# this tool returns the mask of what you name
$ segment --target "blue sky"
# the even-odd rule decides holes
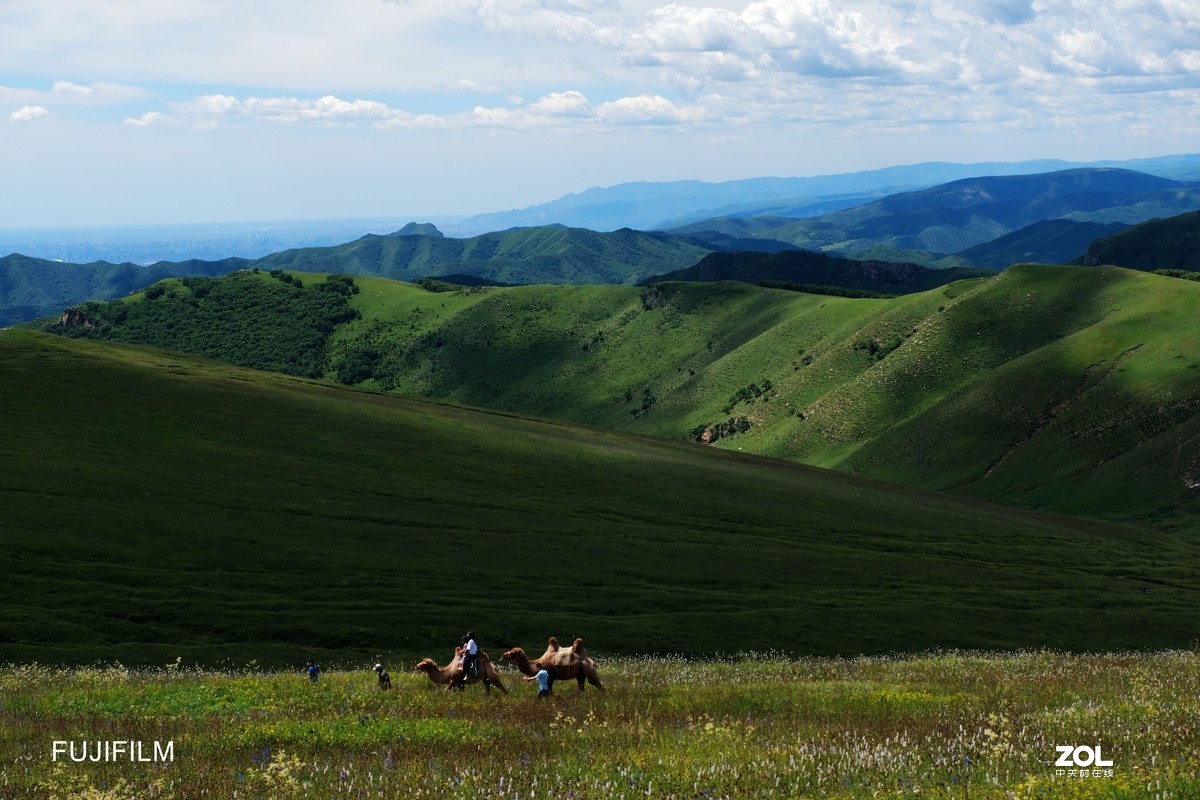
[[[800,0],[674,3],[602,0],[6,0],[0,7],[0,154],[7,186],[0,204],[0,227],[395,216],[405,219],[517,208],[583,189],[633,180],[704,179],[826,174],[930,160],[1117,159],[1195,151],[1200,125],[1200,4],[1193,0],[936,0],[932,2]]]

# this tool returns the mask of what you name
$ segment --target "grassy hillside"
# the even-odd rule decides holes
[[[1111,264],[1142,270],[1174,269],[1189,271],[1200,271],[1200,212],[1192,212],[1176,216],[1149,221],[1118,234],[1099,239],[1091,244],[1081,261],[1086,265]]]
[[[853,299],[770,289],[739,283],[662,283],[651,287],[537,286],[436,291],[380,279],[357,278],[361,292],[348,299],[361,318],[337,325],[324,341],[319,368],[325,376],[371,388],[698,442],[1049,510],[1200,531],[1195,493],[1200,484],[1200,360],[1200,334],[1193,323],[1200,311],[1200,284],[1114,268],[1020,266],[986,279],[974,279],[892,299]],[[244,317],[241,324],[265,325],[281,316],[263,312]],[[177,347],[166,329],[139,341]],[[316,292],[320,278],[305,276],[306,291]]]
[[[1196,185],[1121,169],[1076,169],[1036,175],[981,177],[955,181],[924,190],[893,195],[874,202],[811,219],[783,221],[774,218],[766,224],[743,220],[694,223],[675,232],[686,234],[708,229],[718,229],[727,234],[762,237],[858,258],[908,260],[935,266],[939,254],[957,253],[1041,221],[1059,219],[1081,222],[1134,224],[1168,214],[1175,214],[1200,207],[1200,189]],[[1039,252],[1033,257],[1039,261],[1053,261],[1052,254]]]
[[[856,653],[948,647],[1050,646],[1081,649],[1182,646],[1200,636],[1196,548],[1169,535],[1007,509],[756,457],[346,389],[315,381],[237,368],[153,350],[10,330],[0,334],[0,389],[6,468],[0,477],[6,580],[0,636],[4,659],[81,662],[110,659],[158,665],[174,659],[292,664],[312,651],[324,659],[360,660],[375,653],[441,654],[470,626],[492,647],[583,634],[597,653],[664,651],[691,653],[771,648],[804,653]]]
[[[988,280],[968,281],[891,300],[860,300],[789,293],[734,284],[667,284],[651,289],[541,287],[425,295],[399,285],[370,284],[354,301],[364,318],[338,329],[331,350],[334,361],[364,351],[373,361],[370,386],[677,438],[683,438],[1013,503],[1082,514],[1193,528],[1196,524],[1195,484],[1200,483],[1200,422],[1192,411],[1200,399],[1200,370],[1193,367],[1200,339],[1193,323],[1200,306],[1200,287],[1196,283],[1114,269],[1025,266]]]
[[[157,264],[151,267],[103,262],[84,264],[62,263],[12,254],[0,259],[0,325],[8,325],[62,312],[66,307],[88,299],[104,300],[123,296],[167,278],[194,275],[220,276],[244,266],[246,260],[233,258],[214,262],[195,261]]]
[[[371,235],[337,246],[288,250],[253,261],[233,258],[220,261],[163,262],[147,268],[131,264],[66,264],[14,254],[0,259],[0,326],[60,314],[65,308],[90,300],[105,300],[126,295],[169,277],[221,276],[241,268],[294,269],[315,272],[381,275],[409,281],[428,276],[454,275],[489,283],[632,284],[651,275],[688,267],[713,250],[736,247],[738,242],[726,239],[712,245],[676,236],[625,229],[607,233],[556,226],[503,231],[465,239],[445,239],[433,225],[411,223],[388,237]]]
[[[558,226],[546,226],[489,233],[466,239],[451,239],[438,236],[366,236],[338,247],[292,250],[267,256],[254,264],[264,269],[285,269],[383,276],[403,280],[457,273],[471,275],[506,283],[631,284],[651,275],[692,265],[712,249],[680,237],[624,229],[608,233]]]

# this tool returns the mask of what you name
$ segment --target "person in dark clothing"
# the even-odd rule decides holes
[[[377,663],[374,668],[378,675],[378,685],[381,690],[388,690],[392,688],[390,676],[380,663]]]
[[[310,682],[315,683],[318,681],[318,677],[322,669],[316,664],[312,658],[306,660],[306,670]]]

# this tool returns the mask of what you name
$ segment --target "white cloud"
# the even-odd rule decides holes
[[[660,95],[650,94],[623,97],[594,106],[583,93],[576,90],[549,93],[535,102],[510,109],[498,108],[476,107],[470,120],[459,121],[483,126],[514,129],[531,129],[569,125],[599,127],[605,129],[644,125],[711,121],[725,118],[719,109],[728,103],[728,99],[714,95],[703,98],[695,105],[681,106]]]
[[[133,118],[125,118],[124,124],[136,127],[147,127],[158,124],[173,124],[175,120],[159,112],[147,112],[139,117]]]
[[[669,100],[658,95],[641,95],[633,97],[626,97],[600,105],[596,112],[597,118],[605,122],[619,124],[642,123],[660,123],[682,122],[695,116],[678,107]]]
[[[26,105],[10,114],[10,122],[18,123],[25,122],[31,122],[48,119],[50,115],[49,111],[45,108],[41,106]]]
[[[289,97],[251,97],[241,100],[232,95],[210,94],[172,105],[172,114],[149,112],[125,119],[126,124],[141,127],[153,125],[186,123],[200,130],[215,130],[235,120],[270,122],[283,125],[310,125],[332,127],[352,127],[362,122],[382,129],[443,127],[447,124],[442,117],[430,114],[413,114],[377,101],[360,99],[349,101],[330,95],[312,99]]]
[[[551,92],[528,107],[528,112],[535,115],[570,117],[591,117],[594,113],[588,98],[578,91]]]
[[[61,80],[53,82],[52,92],[63,94],[72,94],[83,95],[94,94],[97,90],[95,87],[76,84],[69,81]]]

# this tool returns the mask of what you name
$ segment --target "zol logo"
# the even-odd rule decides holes
[[[1056,750],[1060,754],[1055,766],[1062,767],[1110,767],[1114,764],[1111,759],[1104,760],[1100,746],[1093,747],[1085,745],[1078,746],[1066,745],[1057,745]]]

